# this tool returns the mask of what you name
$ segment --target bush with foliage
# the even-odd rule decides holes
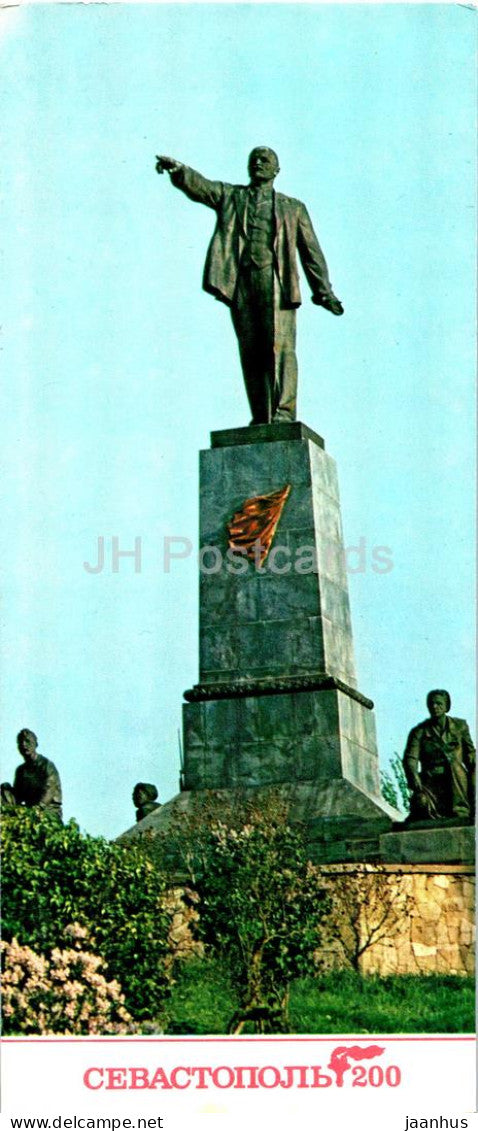
[[[64,931],[66,946],[62,949],[55,947],[49,956],[39,954],[27,946],[22,946],[15,940],[0,943],[2,955],[2,1008],[4,1034],[47,1035],[61,1033],[73,1035],[110,1034],[130,1034],[135,1032],[135,1026],[124,1005],[124,996],[117,980],[107,981],[104,973],[105,965],[102,959],[90,951],[88,931],[77,923],[72,923]]]
[[[108,975],[118,980],[123,989],[127,1009],[137,1021],[157,1019],[169,987],[170,977],[169,933],[172,911],[165,898],[165,884],[158,869],[145,855],[140,845],[118,845],[82,833],[74,820],[62,826],[54,816],[32,809],[17,809],[4,813],[2,822],[3,868],[3,937],[9,943],[15,938],[21,946],[27,946],[43,956],[62,946],[64,929],[74,921],[91,934],[91,948],[107,965]]]
[[[262,813],[251,811],[246,822],[235,827],[220,821],[190,832],[184,842],[187,847],[185,857],[200,916],[193,928],[210,953],[226,960],[239,994],[240,1008],[231,1021],[229,1031],[239,1032],[245,1024],[251,1023],[261,1032],[286,1032],[288,1027],[287,1015],[289,987],[292,979],[312,973],[315,967],[314,953],[320,941],[320,923],[328,908],[328,902],[316,868],[309,861],[300,829],[289,827],[280,814]]]

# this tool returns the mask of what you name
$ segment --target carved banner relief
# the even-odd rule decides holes
[[[291,486],[287,485],[281,489],[271,493],[250,498],[244,501],[241,509],[235,513],[227,528],[229,536],[228,546],[231,550],[245,552],[248,558],[258,563],[258,569],[262,566],[268,555],[283,508],[291,490]]]

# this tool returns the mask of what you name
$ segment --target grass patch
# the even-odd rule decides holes
[[[297,1034],[384,1033],[466,1033],[474,1031],[474,981],[471,977],[446,975],[361,976],[352,971],[344,971],[296,981],[292,984],[290,998],[290,1032]],[[190,960],[180,966],[167,1008],[169,1018],[167,1034],[224,1034],[238,1005],[237,995],[227,968],[218,961],[204,958]]]
[[[176,973],[176,978],[167,1007],[169,1022],[166,1030],[167,1034],[194,1034],[198,1035],[215,1034],[225,1034],[231,1018],[238,1006],[238,1001],[233,988],[227,967],[212,959],[193,958],[181,964]]]
[[[376,975],[361,976],[353,972],[345,971],[296,982],[291,990],[290,1011],[291,1030],[296,1033],[326,1034],[351,1033],[463,1033],[474,1031],[474,980],[470,977],[455,975],[395,975],[382,978]]]

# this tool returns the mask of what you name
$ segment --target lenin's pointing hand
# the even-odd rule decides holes
[[[156,156],[156,171],[161,174],[165,171],[172,173],[181,167],[181,163],[175,159],[165,156]]]

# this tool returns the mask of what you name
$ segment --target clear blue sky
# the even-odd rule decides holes
[[[162,572],[162,543],[166,534],[197,540],[197,450],[208,446],[210,431],[249,422],[229,312],[201,291],[202,266],[214,216],[192,204],[153,171],[156,152],[173,155],[215,178],[244,182],[247,156],[254,144],[271,145],[280,155],[279,190],[305,200],[327,257],[334,288],[346,307],[345,317],[337,320],[310,304],[306,284],[299,318],[300,418],[325,437],[327,449],[338,461],[346,545],[365,539],[366,569],[350,578],[359,688],[375,700],[381,761],[402,748],[409,728],[423,716],[426,691],[437,685],[450,689],[454,713],[472,721],[474,674],[473,606],[474,308],[474,12],[462,5],[50,5],[7,10],[0,18],[4,224],[0,242],[6,287],[2,303],[3,408],[3,600],[2,777],[10,780],[17,762],[15,734],[24,725],[38,732],[40,750],[55,761],[63,779],[66,817],[74,815],[88,832],[116,836],[135,820],[130,794],[136,780],[154,781],[164,801],[176,792],[182,691],[197,680],[197,572],[193,557]],[[86,573],[83,561],[94,562],[98,535],[126,550],[142,539],[142,572],[135,575],[132,559],[122,559],[119,572]],[[374,545],[391,547],[394,568],[382,577],[369,568]]]

